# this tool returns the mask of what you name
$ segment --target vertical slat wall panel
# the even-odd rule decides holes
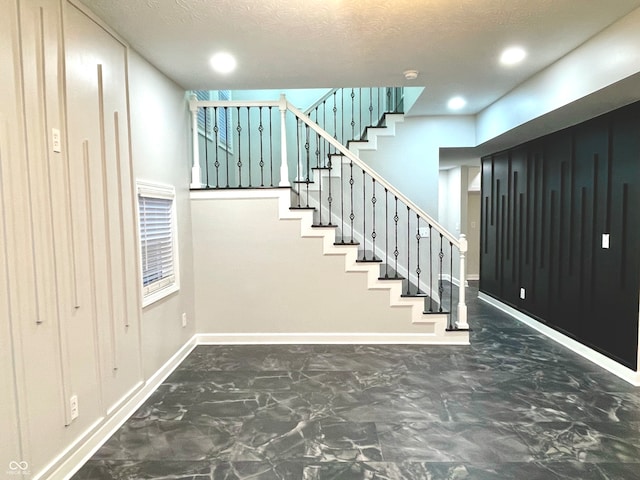
[[[630,247],[640,245],[640,219],[631,206],[640,204],[640,102],[559,132],[483,158],[482,179],[483,205],[482,211],[481,290],[586,344],[634,370],[638,368],[638,293],[640,289],[640,249]],[[602,248],[602,236],[610,234],[610,248]],[[520,298],[520,288],[525,288],[525,299]]]

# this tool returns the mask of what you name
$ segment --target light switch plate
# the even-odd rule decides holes
[[[605,249],[609,249],[610,247],[610,234],[606,233],[602,234],[602,248]]]
[[[61,145],[60,130],[53,127],[52,132],[52,148],[54,153],[61,153]]]

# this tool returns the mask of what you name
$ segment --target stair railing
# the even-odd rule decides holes
[[[425,313],[449,313],[449,329],[468,329],[465,295],[465,259],[467,244],[464,234],[458,239],[354,154],[328,131],[281,96],[280,101],[262,102],[232,101],[190,101],[193,126],[193,147],[192,188],[260,188],[289,187],[293,179],[294,208],[313,209],[315,213],[315,227],[336,228],[336,245],[359,245],[358,262],[381,263],[380,280],[403,280],[403,297],[425,297]],[[455,293],[453,288],[456,276],[459,280]],[[223,135],[220,129],[223,122],[227,130]],[[223,146],[220,142],[221,135],[228,141]],[[454,292],[457,297],[457,309],[454,309]]]
[[[385,114],[403,113],[404,91],[402,87],[368,87],[364,88],[333,88],[303,112],[323,129],[328,132],[340,143],[347,146],[349,142],[365,140],[368,128],[383,126]]]

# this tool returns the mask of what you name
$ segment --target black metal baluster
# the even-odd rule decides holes
[[[410,209],[408,205],[407,208],[407,263],[407,289],[406,296],[410,295]]]
[[[260,171],[261,187],[264,187],[264,170],[263,147],[263,130],[264,132],[262,117],[262,105],[259,108],[259,129],[258,127],[260,138],[260,163],[259,161]]]
[[[387,279],[389,278],[388,273],[388,190],[385,186],[385,244],[385,248],[384,252],[385,252],[383,261],[385,262],[385,274],[384,278]]]
[[[237,125],[236,129],[238,134],[238,152],[237,150],[238,159],[237,163],[239,174],[238,185],[241,189],[242,185],[242,168],[241,145],[241,136],[242,128],[240,122],[240,107],[236,107],[237,109]]]
[[[328,225],[332,227],[332,201],[333,203],[332,192],[331,178],[332,166],[331,155],[327,154],[328,159],[327,163],[328,171],[328,195],[327,199],[328,203]]]
[[[395,246],[394,250],[395,264],[394,269],[397,276],[398,268],[398,257],[399,253],[398,248],[398,223],[399,219],[398,212],[398,199],[395,195],[395,213],[393,218],[394,222],[395,242]]]
[[[439,257],[439,271],[438,290],[438,294],[440,302],[439,308],[439,312],[442,313],[443,311],[442,305],[443,301],[442,297],[443,291],[443,279],[442,281],[443,273],[443,260],[444,256],[443,247],[443,235],[444,234],[440,233],[440,250],[438,255]]]
[[[305,180],[306,186],[306,206],[309,207],[309,194],[310,172],[310,127],[306,124],[306,139],[305,143],[306,157],[306,176]]]
[[[246,106],[247,114],[247,121],[248,143],[248,164],[249,184],[249,188],[253,187],[252,186],[252,154],[251,131],[250,108]]]
[[[351,122],[352,132],[351,139],[355,141],[355,92],[353,87],[351,90],[351,111],[352,109],[351,118]]]
[[[229,144],[228,146],[229,136],[230,127],[228,122],[230,115],[228,115],[227,110],[228,107],[223,107],[223,112],[225,116],[225,143],[226,141],[225,147],[226,179],[226,188],[230,188],[230,182],[229,178],[230,174],[229,155]],[[216,147],[217,150],[217,144]]]
[[[326,123],[326,100],[327,99],[323,100],[323,120],[322,129],[326,131],[327,130]],[[323,141],[322,143],[321,154],[323,161],[323,167],[327,166],[324,162],[325,156],[327,154],[326,149],[326,143]]]
[[[362,124],[363,126],[362,119],[362,88],[359,88],[358,96],[359,98],[359,103],[358,107],[359,119],[358,129],[359,133],[358,140],[362,140],[362,135],[363,131]]]
[[[336,103],[337,95],[337,91],[334,91],[333,94],[333,110],[332,108],[333,113],[334,133],[334,139],[338,141],[337,134],[337,107]],[[333,153],[337,153],[337,151],[334,147],[333,152]],[[341,164],[342,166],[342,161]]]
[[[370,88],[370,96],[369,94],[370,100],[369,111],[370,115],[370,119],[369,126],[373,126],[374,125],[373,120],[373,109],[374,111],[373,102],[373,90],[374,89]]]
[[[273,179],[273,129],[272,118],[273,116],[272,111],[273,107],[271,105],[269,108],[269,130],[270,136],[269,134],[270,152],[270,186],[272,187],[274,186]]]
[[[318,225],[323,225],[322,218],[322,185],[323,181],[321,172],[320,147],[320,135],[316,132],[316,147],[315,151],[316,159],[316,170],[314,173],[314,182],[317,176],[318,189],[319,193],[318,198],[318,207],[319,221]]]
[[[219,169],[220,165],[219,158],[219,150],[218,146],[219,138],[218,115],[218,107],[214,107],[214,135],[215,157],[215,161],[214,165],[216,170],[216,188],[219,188]]]
[[[345,90],[343,87],[341,90],[341,135],[340,142],[344,145],[346,145],[344,128],[345,124],[345,118],[346,118],[344,106],[344,98]]]
[[[388,112],[392,112],[392,103],[391,94],[391,88],[387,88],[387,110]]]
[[[433,312],[433,283],[432,279],[433,273],[433,262],[432,231],[432,226],[433,225],[429,224],[429,293],[428,291],[429,299],[429,312]]]
[[[372,176],[372,197],[371,201],[372,205],[372,231],[371,235],[372,239],[372,260],[376,260],[375,248],[375,244],[377,235],[376,230],[376,226],[375,207],[377,202],[376,195],[376,180]]]
[[[202,107],[204,111],[204,133],[205,155],[205,169],[206,185],[208,189],[209,185],[209,171],[208,150],[209,150],[208,146],[209,142],[208,135],[208,113],[209,115],[208,107]]]
[[[350,187],[350,223],[351,243],[354,244],[354,221],[355,217],[354,212],[354,202],[353,187],[354,183],[353,172],[353,162],[354,161],[350,160],[350,181],[349,179]]]
[[[297,167],[296,166],[297,171],[296,180],[302,179],[302,160],[301,156],[302,154],[300,146],[301,146],[300,141],[300,134],[302,125],[302,121],[299,119],[297,120],[296,137],[296,148],[298,156]],[[297,182],[297,208],[301,208],[301,204],[300,200],[301,196],[300,188],[301,184]]]
[[[363,190],[363,228],[362,232],[363,244],[363,256],[362,260],[365,261],[367,260],[366,255],[366,197],[366,179],[365,177],[366,173],[363,169],[363,174],[362,178],[363,186],[362,184]]]
[[[420,285],[420,276],[421,272],[420,265],[420,238],[421,240],[420,231],[420,217],[417,213],[416,216],[417,221],[416,228],[417,251],[416,255],[417,265],[416,269],[417,281],[417,294],[421,294]]]

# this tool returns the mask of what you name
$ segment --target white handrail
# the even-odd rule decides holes
[[[330,98],[333,94],[339,90],[338,88],[332,88],[332,89],[304,111],[305,115],[309,116],[312,111],[324,102]]]

